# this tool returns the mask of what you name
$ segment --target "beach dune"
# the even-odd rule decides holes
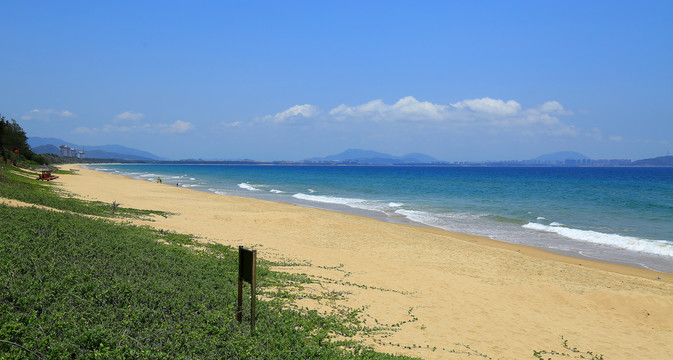
[[[546,358],[590,358],[587,352],[604,355],[606,359],[673,359],[673,275],[642,269],[563,256],[532,248],[503,243],[484,238],[424,227],[392,223],[354,215],[252,199],[224,196],[98,172],[83,168],[75,175],[62,175],[58,182],[68,191],[84,199],[120,203],[125,207],[166,211],[175,214],[166,218],[156,217],[153,222],[141,221],[136,223],[198,236],[204,240],[235,246],[243,245],[257,249],[260,257],[273,260],[291,260],[304,266],[283,267],[278,270],[304,273],[326,279],[321,286],[308,286],[307,292],[340,294],[334,304],[303,299],[298,305],[328,311],[332,306],[364,307],[362,318],[369,324],[399,324],[399,331],[374,335],[362,340],[379,351],[410,355],[430,359],[463,359],[481,355],[495,359],[534,359],[533,351],[556,351],[570,356],[542,355]]]

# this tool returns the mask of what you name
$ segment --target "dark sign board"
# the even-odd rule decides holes
[[[256,257],[256,250],[250,250],[239,246],[239,277],[245,281],[251,284],[253,283],[255,277]]]
[[[245,249],[243,246],[239,246],[239,271],[238,288],[237,311],[237,319],[239,323],[242,322],[243,288],[243,281],[247,282],[251,284],[251,332],[254,332],[255,320],[256,286],[256,258],[257,252],[254,250]]]

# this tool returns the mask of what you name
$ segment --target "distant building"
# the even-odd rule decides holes
[[[75,149],[69,146],[65,145],[61,145],[59,148],[59,156],[66,157],[75,157],[80,159],[84,158],[84,152],[82,151],[78,151]]]

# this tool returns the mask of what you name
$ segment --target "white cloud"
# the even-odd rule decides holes
[[[309,119],[314,117],[320,113],[320,109],[313,105],[307,104],[302,105],[296,105],[274,115],[269,115],[259,118],[255,118],[253,122],[269,122],[277,124],[292,124],[296,123],[301,119]]]
[[[158,124],[159,131],[163,133],[184,133],[193,129],[194,129],[194,125],[192,123],[179,120],[177,120],[171,124]]]
[[[399,100],[391,109],[395,116],[401,119],[420,120],[428,119],[429,120],[440,120],[446,117],[446,112],[449,107],[445,105],[433,104],[427,101],[421,102],[410,96],[408,96]]]
[[[547,101],[538,107],[538,111],[545,113],[554,113],[564,115],[572,115],[572,112],[566,110],[559,102],[555,101]]]
[[[126,111],[116,116],[116,119],[121,120],[129,120],[136,121],[141,119],[144,118],[144,114],[138,112],[130,111]]]
[[[108,133],[133,133],[131,132],[140,133],[160,133],[164,134],[173,133],[183,133],[194,129],[193,123],[177,120],[171,124],[161,123],[154,124],[148,123],[134,123],[126,125],[119,125],[115,123],[110,124],[106,124],[99,130]],[[77,128],[79,129],[74,130],[83,133],[87,130],[91,132],[97,131],[100,129]]]
[[[623,137],[621,136],[611,136],[610,135],[609,140],[616,142],[622,141],[623,139]]]
[[[390,105],[386,104],[381,100],[374,100],[361,105],[350,107],[344,104],[340,105],[329,111],[329,115],[338,120],[343,120],[350,117],[361,118],[377,121],[383,121],[388,120],[392,121],[399,120],[415,121],[432,120],[441,120],[447,117],[447,106],[443,105],[433,104],[429,102],[420,102],[411,96],[407,96]]]
[[[239,121],[234,121],[236,122],[231,122],[229,123],[225,122],[221,122],[221,125],[224,127],[239,127],[243,124]]]
[[[450,104],[439,104],[418,100],[411,96],[407,96],[392,104],[387,104],[379,99],[352,106],[341,104],[325,113],[315,106],[307,104],[294,106],[278,114],[265,116],[260,119],[278,124],[293,123],[299,118],[318,120],[335,123],[335,124],[353,122],[361,123],[365,122],[376,123],[380,122],[395,123],[413,122],[446,130],[450,128],[466,131],[488,131],[492,133],[510,131],[526,134],[542,133],[563,136],[579,134],[579,130],[562,122],[558,116],[569,116],[573,113],[567,110],[557,101],[549,101],[532,108],[523,108],[521,104],[514,100],[506,100],[487,98],[469,99]]]
[[[54,118],[74,118],[75,116],[71,111],[67,110],[42,109],[41,109],[34,109],[21,116],[21,120],[37,120],[48,121]]]
[[[483,98],[482,99],[464,100],[450,105],[457,109],[468,109],[478,114],[483,114],[497,116],[511,116],[515,115],[521,111],[521,105],[517,102],[513,100],[505,101],[499,99]]]

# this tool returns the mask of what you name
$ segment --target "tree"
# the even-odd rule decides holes
[[[2,160],[6,163],[11,161],[16,166],[17,161],[25,159],[32,160],[39,160],[32,151],[27,143],[27,136],[25,132],[21,127],[14,119],[6,120],[4,116],[0,115],[0,156],[2,156]]]

